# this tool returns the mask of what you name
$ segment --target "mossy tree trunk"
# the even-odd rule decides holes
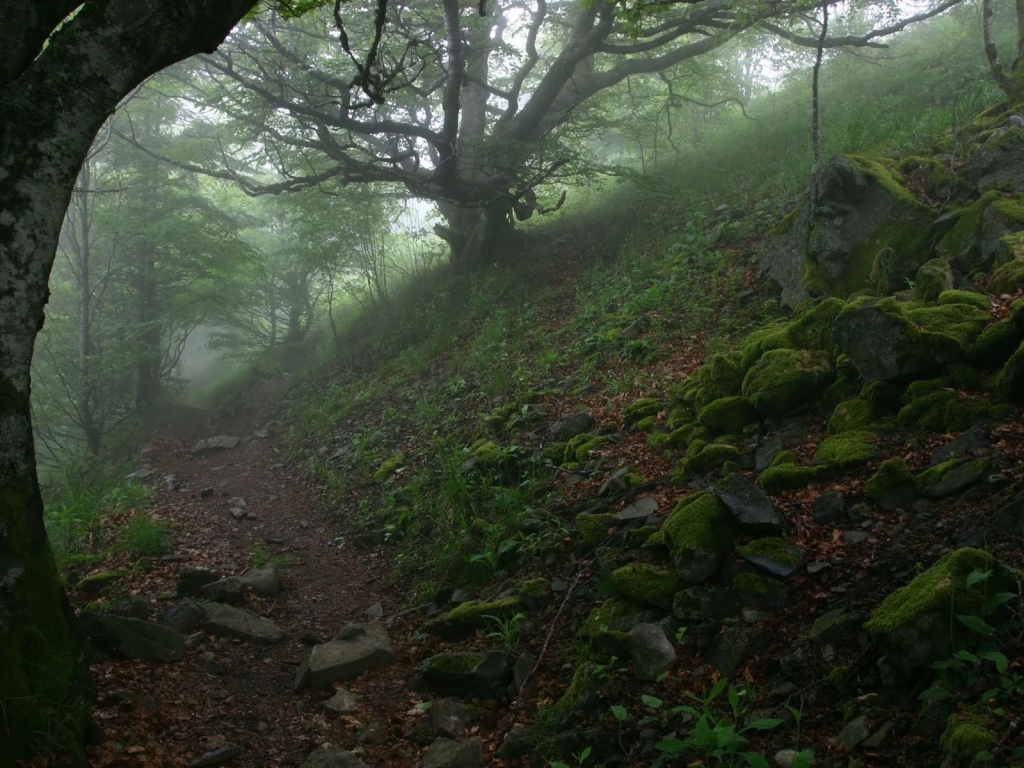
[[[5,3],[5,18],[0,33],[0,242],[0,766],[5,767],[41,748],[76,750],[87,723],[89,687],[85,653],[57,573],[43,523],[43,505],[36,475],[30,405],[30,368],[35,337],[42,326],[50,271],[63,218],[76,178],[97,131],[123,97],[152,73],[193,53],[213,50],[253,4],[253,0],[112,0],[103,2],[13,0]]]
[[[1008,107],[1024,106],[1024,0],[1016,0],[1015,4],[1017,35],[1016,57],[1009,68],[1005,67],[999,56],[993,31],[994,0],[983,0],[983,32],[984,46],[992,77],[1007,97]]]

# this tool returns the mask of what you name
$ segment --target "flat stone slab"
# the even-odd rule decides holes
[[[436,739],[428,748],[422,759],[421,768],[471,768],[484,765],[482,746],[482,740],[477,736],[464,741],[458,742],[443,738]]]
[[[210,634],[237,638],[263,644],[273,644],[283,640],[285,632],[272,622],[245,610],[217,603],[207,603],[203,605],[208,616],[202,627]]]
[[[644,497],[636,501],[612,516],[617,522],[624,522],[643,521],[657,512],[659,505],[656,499],[652,497]]]
[[[93,642],[117,656],[130,659],[139,659],[161,662],[173,662],[183,660],[185,653],[184,639],[181,634],[171,627],[139,619],[120,617],[93,611],[82,611],[81,622],[86,632]]]
[[[223,435],[199,440],[193,448],[192,452],[197,454],[199,453],[234,449],[241,441],[240,437]]]
[[[350,624],[343,628],[334,640],[313,647],[308,660],[308,686],[314,689],[328,688],[333,682],[353,679],[369,671],[393,664],[396,660],[394,648],[383,627],[378,621],[364,624]]]
[[[341,748],[334,747],[311,753],[300,768],[367,768],[365,764],[354,754]]]
[[[720,486],[714,489],[714,493],[746,532],[781,534],[785,529],[785,519],[764,492],[740,475],[730,475]]]

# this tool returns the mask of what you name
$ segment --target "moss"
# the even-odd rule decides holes
[[[632,429],[637,432],[649,432],[655,427],[656,421],[655,416],[648,416],[636,422],[632,425]]]
[[[737,575],[732,581],[731,586],[735,591],[752,595],[763,595],[768,594],[773,590],[775,583],[768,577],[758,574],[750,572],[745,572]]]
[[[911,321],[926,331],[951,337],[964,349],[983,331],[991,319],[987,312],[966,304],[947,304],[938,306],[907,310],[906,315]]]
[[[667,545],[665,534],[663,530],[657,530],[649,535],[641,547],[651,549]]]
[[[746,425],[757,419],[757,414],[744,397],[734,396],[717,399],[703,408],[698,415],[698,421],[709,430],[710,434],[739,434]]]
[[[901,648],[903,641],[901,629],[923,623],[926,617],[936,615],[948,618],[958,614],[979,616],[987,602],[986,598],[998,592],[1015,590],[1016,584],[1013,578],[991,554],[974,548],[962,548],[946,555],[904,587],[897,589],[877,607],[863,627],[877,641],[890,648]],[[976,572],[992,571],[989,578],[973,584],[968,583],[969,574]],[[959,630],[956,622],[946,622],[953,632]]]
[[[914,279],[913,296],[915,300],[924,303],[935,302],[943,291],[949,290],[952,286],[953,282],[952,272],[947,262],[941,259],[933,259],[924,263],[918,270]]]
[[[906,389],[903,398],[904,403],[909,403],[917,399],[950,387],[951,383],[949,379],[945,377],[931,379],[920,379],[909,384]]]
[[[744,378],[742,390],[750,403],[759,411],[767,416],[781,416],[809,403],[830,384],[834,375],[830,357],[825,353],[802,350],[776,349],[765,353],[750,369]]]
[[[666,427],[671,431],[677,430],[686,426],[692,422],[694,418],[694,413],[692,407],[677,405],[670,410],[666,418]]]
[[[769,464],[769,467],[778,467],[788,465],[795,465],[797,462],[796,454],[791,451],[786,451],[784,450],[779,452],[774,456]]]
[[[1024,396],[1024,341],[1005,363],[994,381],[994,388],[999,397],[1008,401],[1016,400]]]
[[[540,458],[545,461],[550,461],[554,463],[561,464],[565,457],[567,442],[559,442],[541,451]]]
[[[877,471],[865,482],[865,492],[876,501],[880,501],[904,484],[912,482],[913,477],[904,459],[900,457],[893,457],[882,462]]]
[[[752,331],[743,341],[740,348],[741,357],[740,364],[742,370],[746,371],[762,357],[764,353],[772,350],[792,348],[793,342],[788,333],[788,324],[780,324]]]
[[[815,454],[815,459],[842,468],[853,466],[866,462],[874,452],[874,446],[875,436],[873,432],[864,430],[856,430],[841,433],[825,439],[818,448]]]
[[[1024,257],[1024,231],[1020,232],[1013,232],[1001,238],[996,248],[995,260],[997,265],[1001,266],[1020,258]]]
[[[868,426],[873,421],[873,409],[871,403],[864,399],[855,398],[841,403],[834,409],[828,423],[828,431],[830,435],[834,435],[853,430],[858,430]]]
[[[628,473],[622,477],[622,481],[628,489],[642,485],[644,482],[643,478],[638,473]]]
[[[616,627],[623,626],[622,622],[637,614],[640,610],[638,606],[616,598],[609,598],[593,609],[580,627],[579,634],[584,637],[591,637],[598,632],[607,631]]]
[[[946,163],[934,157],[926,157],[912,156],[900,160],[899,169],[905,174],[913,174],[924,181],[929,196],[933,198],[947,197],[958,181],[958,177],[954,175]]]
[[[884,381],[875,381],[864,385],[859,396],[870,404],[875,413],[883,413],[895,410],[899,407],[901,396],[901,390],[891,383]]]
[[[949,261],[955,261],[967,272],[980,266],[983,260],[982,249],[982,232],[985,212],[999,197],[999,193],[990,190],[975,202],[955,212],[955,223],[944,235],[937,245],[937,250],[940,256]]]
[[[963,399],[956,392],[948,390],[940,390],[916,399],[899,411],[897,422],[902,428],[914,428],[927,431],[944,432],[960,431],[969,427],[975,422],[988,416],[989,412],[989,403],[982,401]]]
[[[444,674],[469,674],[486,659],[486,653],[470,652],[445,652],[432,657],[422,664],[422,672],[431,671]]]
[[[739,395],[743,374],[739,364],[740,358],[739,354],[729,354],[717,353],[699,370],[696,376],[703,391],[696,401],[699,408],[712,401],[719,399]]]
[[[692,448],[688,451],[687,468],[696,474],[703,474],[719,467],[726,462],[736,459],[740,454],[739,448],[725,443],[708,444],[696,454],[691,456]]]
[[[1024,259],[1014,259],[995,270],[988,279],[988,289],[994,294],[999,295],[1008,294],[1012,295],[1018,292],[1024,285]]]
[[[519,590],[520,597],[535,598],[542,598],[547,596],[551,588],[550,580],[540,577],[522,583]]]
[[[382,463],[372,477],[376,482],[381,483],[393,474],[404,465],[404,455],[399,453]]]
[[[609,530],[615,523],[613,516],[606,514],[599,514],[581,513],[576,516],[575,524],[583,543],[588,546],[596,546],[607,538]]]
[[[600,689],[598,682],[593,677],[593,665],[583,664],[577,668],[572,680],[567,687],[562,697],[556,705],[556,709],[564,716],[581,710],[589,701],[595,697]]]
[[[959,459],[952,459],[930,467],[914,477],[913,482],[915,490],[918,494],[922,494],[929,487],[939,483],[954,471],[967,475],[983,473],[991,462],[991,458],[983,457],[970,462],[964,462]]]
[[[701,492],[684,497],[664,522],[662,529],[666,542],[671,549],[697,549],[711,551],[727,548],[731,543],[735,533],[735,524],[732,517],[715,495],[705,492]]]
[[[653,448],[657,448],[667,444],[671,434],[663,431],[652,431],[648,438],[647,444]]]
[[[973,364],[987,368],[995,368],[1004,364],[1013,354],[1024,339],[1024,333],[1017,322],[1011,319],[1006,319],[991,325],[982,332],[970,349],[969,358]]]
[[[832,336],[832,330],[835,320],[847,305],[841,298],[829,297],[820,303],[806,310],[793,319],[786,327],[787,333],[794,347],[800,349],[826,352],[834,356],[836,349]]]
[[[446,625],[451,626],[458,625],[462,626],[483,627],[487,624],[486,616],[493,616],[503,619],[513,616],[520,610],[521,604],[518,597],[511,597],[503,600],[488,602],[473,600],[463,603],[437,619],[428,622],[427,627],[442,622]]]
[[[76,586],[80,590],[89,594],[97,594],[128,572],[124,569],[114,569],[90,575],[80,580]]]
[[[807,198],[805,195],[792,210],[776,222],[769,230],[769,234],[774,237],[778,237],[786,234],[791,231],[805,206],[807,202]]]
[[[988,297],[982,294],[970,291],[956,290],[947,290],[938,295],[938,301],[939,305],[944,305],[961,304],[973,307],[987,312],[991,307],[991,303]]]
[[[968,365],[960,363],[952,363],[947,368],[947,376],[952,386],[959,390],[969,392],[978,392],[982,391],[984,387],[984,383],[980,374],[973,368]]]
[[[633,424],[643,419],[656,415],[662,408],[662,402],[654,398],[642,398],[627,406],[623,411],[623,417],[627,424]]]
[[[606,442],[606,438],[587,433],[576,436],[569,440],[566,445],[563,457],[563,464],[572,462],[581,463],[585,462],[590,453]]]
[[[669,448],[681,448],[688,445],[691,436],[694,430],[694,426],[690,424],[674,430],[670,433],[665,443]]]
[[[966,768],[975,764],[975,759],[979,752],[989,752],[995,744],[996,740],[990,729],[992,725],[991,719],[968,709],[965,713],[959,713],[949,716],[946,727],[940,739],[940,745],[946,759],[944,764],[950,768]]]
[[[758,484],[766,493],[778,493],[783,491],[803,488],[827,475],[829,468],[822,466],[800,466],[793,464],[783,464],[767,468],[758,476]]]
[[[620,594],[629,600],[664,608],[671,608],[673,597],[684,586],[677,575],[669,569],[644,563],[631,563],[613,571],[612,578]]]
[[[790,550],[785,540],[775,537],[766,537],[752,540],[747,544],[736,549],[741,556],[754,557],[760,557],[772,560],[788,567],[793,567],[799,562],[799,558]]]
[[[485,467],[491,467],[496,465],[500,462],[502,455],[500,447],[492,441],[484,441],[478,445],[473,449],[473,453],[478,462]]]
[[[660,530],[652,525],[647,525],[634,529],[628,532],[626,544],[627,548],[643,548],[654,534],[661,534]]]

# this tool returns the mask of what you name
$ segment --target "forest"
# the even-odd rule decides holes
[[[1024,420],[1024,6],[1000,0],[493,0],[411,3],[404,0],[92,0],[5,1],[0,42],[0,766],[169,766],[703,768],[1024,768]]]

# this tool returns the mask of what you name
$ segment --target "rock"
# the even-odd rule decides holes
[[[130,473],[125,476],[125,480],[144,480],[150,478],[154,474],[152,470],[145,468],[141,468]]]
[[[805,562],[805,552],[779,538],[768,537],[756,539],[743,546],[737,548],[737,552],[749,563],[771,575],[782,578],[786,578],[799,570]]]
[[[815,522],[825,525],[837,522],[846,516],[846,507],[845,498],[841,492],[829,492],[814,499],[812,516]]]
[[[854,545],[863,543],[871,538],[871,532],[866,531],[851,530],[853,531],[844,531],[841,535],[841,541],[844,543]]]
[[[200,590],[202,597],[212,602],[238,606],[245,602],[246,594],[246,588],[241,579],[235,576],[231,576],[205,585]]]
[[[984,191],[1005,182],[1011,182],[1018,193],[1024,190],[1024,131],[1014,126],[1003,132],[995,134],[971,155],[963,172],[968,179],[977,185],[978,189]]]
[[[138,619],[125,618],[92,611],[82,611],[80,618],[82,626],[94,644],[118,657],[163,662],[171,662],[183,660],[185,652],[184,640],[181,634],[170,627]]]
[[[423,690],[440,695],[467,697],[501,698],[510,680],[513,665],[509,657],[503,653],[492,651],[485,653],[463,652],[447,652],[435,656],[425,661],[418,683]]]
[[[633,627],[629,633],[630,647],[636,678],[641,681],[654,681],[662,674],[670,670],[675,663],[677,657],[674,648],[667,638],[663,629],[656,624],[642,623]]]
[[[631,487],[629,482],[632,471],[630,467],[621,467],[614,472],[603,482],[598,492],[598,496],[605,496],[609,494],[627,490]]]
[[[739,615],[742,605],[732,590],[722,587],[714,587],[694,586],[677,593],[674,598],[673,615],[684,622],[695,622],[718,621]]]
[[[779,534],[783,532],[786,526],[786,521],[770,499],[758,488],[741,475],[729,475],[713,492],[735,519],[743,531],[748,533]]]
[[[955,438],[933,454],[930,460],[930,466],[935,466],[943,463],[951,459],[964,457],[966,455],[973,455],[988,449],[990,442],[983,426],[975,425]]]
[[[330,747],[310,754],[300,768],[368,768],[365,764],[353,753],[337,747]]]
[[[285,635],[284,631],[270,621],[245,610],[217,603],[206,603],[204,607],[207,617],[203,624],[204,630],[213,635],[237,638],[263,644],[273,644],[282,640]]]
[[[929,468],[914,478],[914,488],[924,498],[937,499],[956,494],[981,480],[986,474],[991,460],[985,457],[971,461],[962,461],[954,459]]]
[[[239,577],[240,582],[245,586],[251,589],[253,593],[261,597],[272,598],[278,597],[282,589],[279,570],[273,562],[253,569]]]
[[[207,651],[199,654],[196,659],[205,672],[210,675],[216,677],[223,675],[226,671],[224,665],[220,663],[212,652]]]
[[[619,523],[627,523],[639,521],[645,521],[652,515],[656,513],[659,507],[657,500],[652,497],[644,497],[634,502],[619,512],[612,515],[612,518]]]
[[[199,495],[199,499],[205,499],[213,497],[215,493],[215,489],[212,487],[205,487],[200,490]]]
[[[618,592],[629,600],[666,609],[671,607],[675,593],[686,586],[675,572],[667,568],[645,563],[633,562],[615,570],[611,575]]]
[[[742,394],[756,410],[768,417],[783,416],[809,405],[835,378],[831,358],[826,352],[781,348],[768,350],[754,363],[743,379]]]
[[[159,622],[174,629],[183,634],[188,633],[202,622],[206,616],[204,609],[194,600],[190,598],[186,598],[168,607],[160,617]]]
[[[765,443],[758,445],[755,454],[755,471],[759,474],[770,466],[776,455],[782,451],[782,443],[777,439],[769,439]]]
[[[343,688],[339,688],[335,693],[324,705],[326,710],[338,715],[351,715],[358,712],[360,696]]]
[[[378,621],[364,624],[350,624],[345,626],[332,641],[313,647],[308,660],[309,670],[309,686],[314,689],[328,688],[333,682],[353,679],[369,671],[393,664],[396,659],[394,649],[382,625]]]
[[[846,724],[836,738],[837,744],[846,750],[851,751],[867,739],[871,734],[866,722],[866,716],[862,715],[856,717]]]
[[[473,633],[476,629],[486,627],[488,621],[485,617],[492,616],[500,620],[510,619],[520,611],[520,601],[518,597],[513,597],[490,602],[470,600],[440,616],[427,622],[423,629],[427,632],[448,639],[461,639]]]
[[[884,746],[896,724],[892,721],[886,721],[882,726],[869,737],[860,744],[862,748],[871,750],[878,749]]]
[[[183,569],[179,574],[177,581],[176,592],[179,598],[200,596],[202,587],[208,584],[220,580],[221,574],[217,571],[212,569],[200,567],[191,567]]]
[[[710,493],[702,492],[684,497],[665,521],[662,530],[666,544],[669,548],[675,570],[686,586],[695,586],[716,573],[726,553],[732,549],[736,532],[736,521],[718,498]]]
[[[816,618],[808,634],[809,639],[820,644],[841,645],[854,639],[860,631],[863,621],[863,616],[856,614],[852,614],[844,608],[838,608],[829,611]]]
[[[125,689],[119,689],[111,692],[105,697],[108,704],[116,704],[127,703],[137,706],[142,709],[151,714],[155,713],[159,708],[159,704],[155,698],[141,695],[131,690]]]
[[[532,688],[536,681],[532,674],[537,661],[535,656],[528,651],[524,651],[517,659],[513,668],[513,682],[516,692],[520,693],[524,692],[524,686],[530,683],[529,687]]]
[[[210,438],[199,440],[192,449],[192,454],[200,454],[223,450],[229,450],[234,448],[240,443],[240,438],[232,436],[217,436]]]
[[[763,608],[778,608],[784,606],[786,599],[786,591],[783,584],[775,579],[758,573],[748,572],[741,572],[733,578],[731,588],[745,605],[752,605]]]
[[[172,474],[168,474],[163,479],[163,489],[169,492],[178,490],[181,486],[180,482],[176,476]]]
[[[214,768],[236,759],[242,754],[242,750],[240,746],[233,744],[226,744],[209,751],[205,753],[201,756],[187,763],[188,768]]]
[[[549,440],[554,443],[565,442],[581,434],[588,432],[595,424],[594,420],[587,412],[577,412],[564,415],[549,427],[547,433]]]
[[[449,697],[439,700],[435,700],[431,709],[431,728],[435,736],[443,737],[449,739],[455,739],[463,733],[468,723],[465,705],[461,699],[454,697]]]
[[[652,324],[647,314],[642,313],[639,317],[628,326],[620,332],[616,338],[619,341],[631,341],[636,339],[648,330]]]
[[[535,740],[530,734],[527,728],[517,725],[508,731],[495,753],[496,757],[503,760],[509,760],[524,756],[535,748]]]
[[[721,672],[723,676],[730,676],[739,669],[743,661],[760,643],[760,633],[752,627],[734,626],[725,630],[712,644],[704,656],[705,660]]]
[[[1003,533],[1013,536],[1024,537],[1024,495],[1013,500],[998,511],[993,519],[993,527]]]
[[[388,736],[385,725],[380,722],[376,721],[368,724],[360,735],[359,740],[360,744],[379,745],[388,742]]]
[[[384,611],[382,603],[378,601],[369,607],[364,612],[365,616],[370,620],[378,620],[384,618]]]
[[[146,619],[153,613],[153,607],[149,600],[140,595],[127,595],[112,600],[108,603],[107,612],[115,615],[129,618]]]
[[[244,512],[248,511],[248,507],[243,497],[233,497],[229,499],[228,504],[229,510],[233,511],[238,510]]]
[[[427,750],[421,763],[421,768],[470,768],[483,765],[482,740],[478,737],[474,737],[461,742],[457,742],[442,738],[438,738]]]
[[[866,493],[884,509],[889,510],[909,507],[914,501],[916,497],[914,489],[913,477],[903,458],[899,457],[893,457],[882,462],[877,472],[868,479],[864,487]]]
[[[539,611],[548,607],[553,602],[553,598],[550,581],[541,577],[524,582],[520,587],[518,596],[522,607],[528,611]]]
[[[80,580],[76,587],[88,597],[93,598],[99,597],[110,591],[111,587],[125,575],[126,571],[122,569],[116,569],[90,575]]]

